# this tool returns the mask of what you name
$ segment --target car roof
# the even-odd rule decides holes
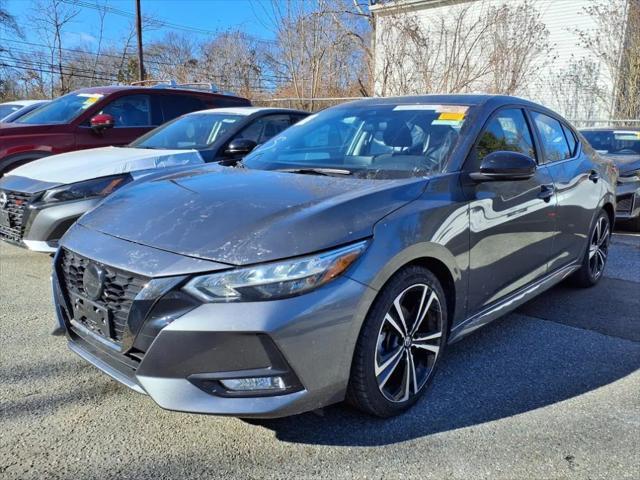
[[[246,116],[248,116],[259,113],[293,113],[305,115],[309,115],[309,112],[294,109],[284,108],[264,107],[249,106],[245,107],[228,107],[208,109],[188,113],[187,115],[215,113],[217,114],[222,113]]]
[[[143,86],[121,85],[113,85],[109,86],[90,87],[78,89],[70,93],[89,93],[107,95],[118,92],[127,91],[146,93],[150,92],[168,94],[176,93],[183,94],[212,96],[236,98],[244,98],[237,95],[230,94],[205,90],[175,87],[170,87],[160,88]]]
[[[49,100],[14,100],[16,101],[11,101],[0,103],[0,105],[11,105],[28,106],[34,104],[46,102],[49,102]]]
[[[348,103],[347,105],[364,106],[392,104],[429,104],[440,103],[458,105],[464,105],[479,106],[490,102],[492,103],[519,104],[540,107],[542,106],[531,101],[523,98],[513,96],[471,93],[469,94],[439,94],[417,95],[408,96],[363,98],[362,100],[356,100]]]

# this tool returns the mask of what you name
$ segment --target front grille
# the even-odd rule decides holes
[[[619,197],[617,200],[616,213],[629,213],[633,210],[634,196],[632,195],[625,195],[627,196]]]
[[[24,220],[27,207],[33,195],[25,193],[12,191],[5,191],[7,198],[6,203],[2,209],[8,213],[10,226],[0,225],[0,237],[15,242],[20,242],[24,234]]]
[[[145,277],[108,266],[91,260],[63,248],[60,252],[59,260],[61,279],[61,287],[66,294],[72,293],[87,298],[83,285],[83,277],[85,269],[93,262],[105,271],[104,287],[102,293],[98,299],[93,301],[99,306],[107,309],[111,314],[112,321],[111,340],[121,343],[133,302],[136,296],[150,279]],[[73,319],[84,323],[82,319]]]

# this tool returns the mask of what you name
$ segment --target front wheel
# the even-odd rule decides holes
[[[611,233],[611,223],[608,215],[605,211],[601,211],[598,216],[589,234],[589,244],[582,261],[581,267],[575,273],[573,277],[574,281],[578,286],[585,287],[590,287],[596,285],[603,275],[609,251],[609,245]]]
[[[446,343],[447,315],[445,294],[437,278],[427,269],[415,266],[406,268],[395,275],[381,291],[365,320],[356,346],[348,392],[348,400],[362,411],[380,417],[387,417],[399,414],[411,407],[423,393],[431,380]]]

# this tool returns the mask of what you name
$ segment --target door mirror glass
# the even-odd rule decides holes
[[[479,171],[470,174],[471,178],[476,181],[509,181],[530,179],[536,173],[536,163],[531,157],[517,152],[507,151],[495,151],[484,157],[481,163]]]
[[[251,152],[258,144],[254,141],[249,139],[241,138],[237,138],[230,142],[225,150],[225,155],[234,156],[243,156]]]
[[[114,127],[115,121],[112,115],[103,113],[96,115],[90,119],[90,125],[92,129],[98,133],[102,133],[104,130]]]

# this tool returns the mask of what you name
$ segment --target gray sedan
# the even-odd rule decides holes
[[[566,120],[542,106],[513,97],[454,95],[370,99],[334,107],[308,117],[263,145],[234,166],[202,166],[130,183],[79,220],[62,240],[54,262],[53,285],[57,315],[72,350],[110,376],[171,410],[250,417],[273,417],[294,414],[346,399],[365,412],[386,418],[409,409],[425,391],[448,345],[518,306],[566,278],[586,288],[602,279],[614,216],[616,168],[600,158]]]

